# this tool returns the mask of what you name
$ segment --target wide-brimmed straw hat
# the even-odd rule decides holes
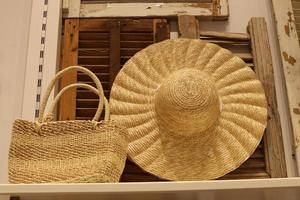
[[[200,40],[184,39],[173,39],[151,45],[134,55],[123,67],[117,76],[112,87],[110,96],[111,118],[119,124],[128,128],[129,144],[129,156],[132,160],[146,171],[164,179],[175,180],[204,180],[218,178],[235,169],[248,159],[261,141],[267,121],[267,103],[261,82],[257,80],[255,73],[239,58],[229,51],[214,44],[204,42]]]

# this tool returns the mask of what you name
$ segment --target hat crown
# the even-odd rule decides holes
[[[184,136],[191,136],[205,131],[211,127],[219,117],[220,111],[220,102],[214,81],[208,74],[199,70],[190,68],[183,68],[173,73],[162,83],[157,92],[155,98],[155,109],[158,120],[158,124],[160,128],[165,129],[164,132],[172,133],[172,134]]]

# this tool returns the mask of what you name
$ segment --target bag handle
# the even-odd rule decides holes
[[[43,98],[41,103],[40,112],[38,120],[39,123],[42,123],[44,120],[44,114],[46,106],[47,103],[51,92],[53,89],[57,80],[67,73],[73,71],[81,72],[87,75],[93,80],[96,85],[98,96],[99,94],[100,99],[96,113],[93,119],[91,120],[96,121],[98,121],[102,112],[103,107],[104,103],[104,94],[102,86],[98,78],[94,73],[87,69],[83,67],[79,66],[70,66],[58,72],[55,76],[51,81],[46,90]]]
[[[49,114],[43,119],[47,119],[53,115],[55,107],[60,99],[61,96],[68,90],[75,87],[76,88],[82,88],[87,89],[99,96],[98,90],[94,87],[90,85],[82,83],[74,83],[76,84],[72,84],[65,87],[57,94],[54,100],[49,109]],[[104,121],[109,121],[110,111],[109,107],[108,102],[105,96],[104,97],[105,114]]]

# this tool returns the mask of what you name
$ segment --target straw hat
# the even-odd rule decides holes
[[[129,155],[132,160],[145,170],[161,178],[172,180],[204,180],[218,178],[235,169],[249,158],[259,144],[266,126],[267,118],[266,100],[262,84],[258,81],[254,72],[239,58],[235,56],[229,51],[216,45],[198,40],[184,39],[176,39],[154,44],[135,54],[124,66],[115,79],[110,96],[111,118],[119,124],[128,128],[129,144]]]

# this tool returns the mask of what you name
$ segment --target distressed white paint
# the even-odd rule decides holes
[[[78,18],[80,11],[80,5],[81,1],[79,0],[68,0],[68,11],[67,15],[73,16],[77,16]]]
[[[218,21],[208,22],[204,21],[200,21],[200,26],[201,30],[229,32],[246,33],[247,29],[246,28],[251,17],[265,17],[268,27],[268,31],[273,62],[274,70],[274,76],[275,80],[276,92],[278,103],[278,108],[280,115],[281,124],[283,132],[283,140],[285,151],[285,157],[286,159],[288,176],[297,176],[297,171],[295,161],[292,155],[292,145],[293,141],[292,134],[292,130],[289,119],[289,114],[287,104],[287,99],[285,93],[284,77],[282,76],[281,57],[278,50],[278,40],[274,23],[271,0],[253,0],[249,1],[243,0],[229,0],[229,4],[230,16],[228,21],[224,22]]]
[[[229,9],[229,7],[228,0],[220,0],[220,6],[219,4],[220,8],[220,12],[219,15],[224,16],[228,16],[228,18],[230,14]]]
[[[68,11],[69,7],[69,0],[62,0],[62,7],[63,13],[67,13],[66,14],[70,11]]]
[[[212,10],[207,8],[203,8],[195,6],[195,3],[136,3],[112,3],[110,4],[82,4],[80,10],[80,17],[116,17],[133,16],[138,17],[161,16],[176,16],[179,14],[184,14],[196,16],[212,16]],[[69,17],[77,17],[75,16],[69,15]]]
[[[276,25],[280,48],[282,66],[284,74],[286,90],[288,98],[288,102],[290,115],[294,136],[294,141],[296,157],[297,162],[298,166],[298,174],[300,174],[300,48],[298,40],[297,32],[294,19],[292,4],[290,0],[283,1],[281,0],[272,0],[273,4],[274,12],[275,19],[277,23]],[[295,60],[288,61],[287,58],[293,59]]]

